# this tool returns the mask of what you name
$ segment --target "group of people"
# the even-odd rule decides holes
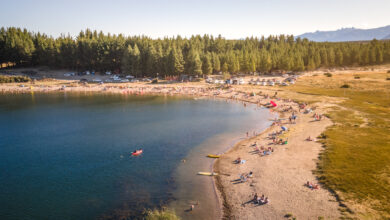
[[[305,110],[305,109],[307,105],[307,103],[303,103],[299,105],[299,112],[301,112],[301,110]]]
[[[261,205],[269,203],[269,201],[268,197],[265,197],[263,193],[263,195],[259,197],[257,193],[255,193],[253,200],[255,204]]]
[[[234,163],[237,164],[243,164],[247,161],[245,160],[244,160],[239,157],[235,160],[234,159]]]
[[[242,173],[240,176],[240,182],[242,183],[248,181],[246,180],[253,177],[253,172],[251,171],[248,173]]]
[[[280,138],[281,139],[274,138],[273,140],[273,144],[276,145],[284,145],[288,143],[288,138],[284,139]]]
[[[269,134],[268,135],[270,139],[276,139],[279,134],[280,136],[283,132],[283,130],[279,131],[275,131]]]
[[[266,150],[262,145],[260,148],[260,150],[256,145],[255,150],[255,151],[259,153],[259,155],[263,155],[264,156],[269,155],[274,152],[274,149],[272,147],[268,147]]]
[[[294,123],[295,125],[295,121],[297,117],[294,113],[294,111],[291,116],[289,118],[289,122],[290,124]]]

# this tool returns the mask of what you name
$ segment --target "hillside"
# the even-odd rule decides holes
[[[382,40],[389,39],[390,39],[390,34],[388,35],[381,39],[384,39]]]
[[[313,41],[323,42],[326,41],[332,42],[347,41],[360,41],[376,39],[390,39],[390,24],[388,26],[370,29],[345,28],[333,31],[318,31],[309,33],[305,33],[300,35],[296,37],[306,38]]]

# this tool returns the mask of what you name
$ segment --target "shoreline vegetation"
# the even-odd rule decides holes
[[[159,210],[158,209],[150,210],[146,211],[145,216],[145,220],[178,220],[180,219],[173,210],[163,208]]]
[[[365,69],[336,70],[329,74],[325,71],[314,71],[302,73],[295,85],[267,87],[255,85],[234,85],[227,86],[207,84],[203,82],[181,83],[170,83],[163,81],[156,84],[148,83],[131,83],[83,84],[70,80],[38,80],[33,83],[0,83],[0,93],[7,94],[44,92],[95,92],[137,95],[155,94],[164,95],[189,95],[196,98],[207,97],[223,98],[252,103],[262,106],[269,106],[270,101],[275,101],[278,105],[271,110],[280,113],[280,118],[285,118],[255,137],[250,135],[216,160],[214,164],[214,172],[230,174],[213,177],[220,196],[225,219],[278,218],[319,218],[360,218],[381,219],[390,217],[389,203],[390,179],[389,172],[390,150],[388,133],[390,117],[389,94],[390,88],[386,79],[390,77],[389,66],[375,66]],[[280,132],[281,126],[288,127],[286,131],[276,137],[289,140],[287,144],[275,144],[268,134]],[[263,205],[257,205],[251,202],[255,193],[266,195],[270,202]],[[261,156],[255,147],[272,147],[272,153]],[[232,183],[243,174],[253,171],[253,176],[237,184]],[[288,120],[293,111],[298,117],[295,122]],[[244,159],[246,164],[232,164],[238,158]],[[304,102],[306,107],[299,110]],[[320,188],[314,189],[318,183]]]

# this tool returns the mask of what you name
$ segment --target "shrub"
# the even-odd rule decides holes
[[[0,76],[0,83],[12,83],[27,82],[31,81],[31,78],[24,76]]]
[[[354,79],[360,79],[360,76],[354,76]]]
[[[340,87],[341,88],[350,88],[350,85],[346,84],[345,84]]]
[[[332,74],[328,72],[323,74],[328,77],[332,77]]]
[[[286,213],[284,217],[286,218],[290,218],[294,215],[291,213],[287,213],[287,215]]]
[[[390,77],[387,77],[386,80],[390,80]]]
[[[226,80],[231,78],[231,77],[230,73],[224,72],[223,75],[223,79]]]
[[[390,73],[390,70],[388,70],[387,73]]]
[[[151,83],[153,84],[157,84],[158,83],[158,79],[156,78],[154,79],[153,79]]]
[[[323,133],[322,133],[316,138],[321,139],[325,139],[328,137]]]
[[[173,211],[169,210],[150,210],[146,212],[146,216],[145,219],[148,220],[178,220],[180,219]]]

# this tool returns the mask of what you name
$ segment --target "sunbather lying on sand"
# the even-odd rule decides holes
[[[246,173],[245,175],[244,173],[240,175],[240,182],[246,182],[247,180]]]
[[[243,164],[247,161],[245,160],[244,160],[239,157],[240,158],[238,158],[233,162],[236,164]]]
[[[314,184],[308,181],[307,182],[305,185],[309,188],[313,190],[315,189],[319,189],[319,185],[318,184]]]
[[[272,151],[266,150],[265,150],[261,152],[260,150],[260,156],[264,156],[271,155]]]
[[[310,136],[305,140],[308,141],[313,141],[315,140],[310,137]]]

